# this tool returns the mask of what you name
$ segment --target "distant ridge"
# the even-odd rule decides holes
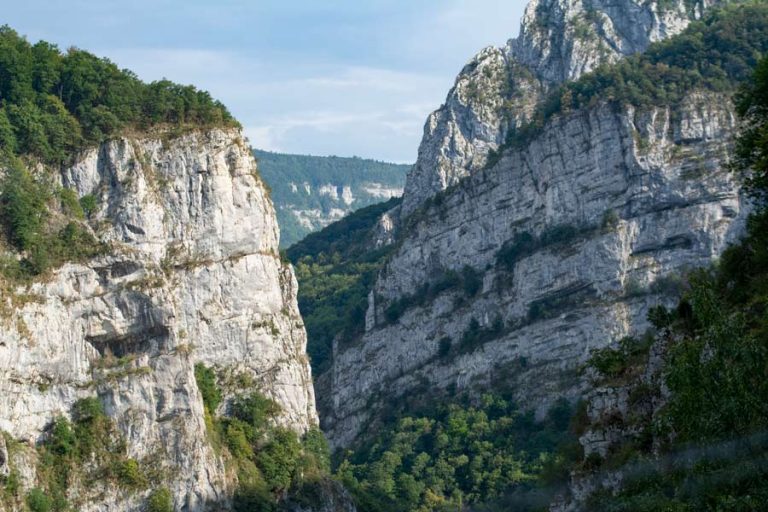
[[[355,210],[402,195],[406,174],[411,166],[355,157],[319,156],[283,154],[254,149],[253,153],[257,160],[262,177],[271,188],[281,233],[280,247],[287,247]]]

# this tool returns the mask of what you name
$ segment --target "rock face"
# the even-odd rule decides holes
[[[504,48],[485,48],[460,73],[443,106],[431,115],[426,123],[417,162],[408,175],[404,194],[403,213],[407,217],[426,199],[485,166],[489,152],[498,149],[510,131],[529,118],[542,94],[556,84],[577,78],[601,64],[614,62],[624,56],[643,51],[652,43],[681,32],[691,20],[699,18],[706,9],[720,2],[716,0],[676,1],[616,0],[532,0],[527,7],[518,38],[509,41]]]
[[[476,172],[411,215],[389,263],[383,269],[371,295],[366,333],[357,344],[335,347],[333,368],[320,380],[321,418],[334,446],[351,444],[381,403],[425,385],[431,390],[474,390],[500,385],[511,386],[524,406],[533,406],[543,413],[556,397],[577,397],[587,385],[577,372],[591,350],[645,330],[648,307],[669,301],[676,289],[672,277],[687,268],[706,265],[742,233],[747,212],[738,179],[723,167],[735,121],[728,98],[693,91],[676,111],[660,108],[644,110],[606,105],[554,118],[526,148],[507,153],[495,166]],[[475,293],[445,279],[452,272],[482,275],[482,288]],[[440,354],[446,338],[452,351]],[[402,308],[404,296],[411,307]],[[402,314],[392,315],[398,304]]]
[[[170,488],[177,510],[197,511],[228,502],[235,481],[208,441],[202,403],[193,368],[200,361],[224,378],[248,375],[255,386],[282,406],[280,422],[302,433],[317,422],[309,367],[305,354],[306,337],[296,302],[296,283],[291,268],[278,257],[278,230],[272,203],[257,173],[255,162],[237,130],[208,130],[167,140],[126,138],[109,142],[80,156],[79,161],[61,174],[61,184],[76,190],[79,196],[94,194],[99,205],[89,221],[100,239],[111,244],[110,253],[84,264],[66,264],[46,280],[2,297],[3,328],[0,334],[0,429],[15,439],[34,443],[56,415],[67,415],[76,400],[97,395],[125,437],[129,456],[140,462],[151,461],[165,471],[168,481],[156,482]],[[78,508],[83,511],[142,510],[145,495],[87,489]]]

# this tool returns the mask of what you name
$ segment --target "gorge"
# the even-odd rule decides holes
[[[531,0],[518,36],[502,48],[484,48],[460,73],[444,104],[427,119],[417,161],[407,174],[402,197],[368,205],[281,251],[276,209],[241,127],[224,106],[199,90],[162,81],[148,84],[87,52],[28,41],[6,26],[0,29],[0,353],[0,512],[103,511],[193,512],[206,510],[319,512],[485,510],[756,510],[766,493],[765,388],[765,269],[761,182],[737,171],[760,166],[762,93],[768,81],[768,4],[709,0]],[[373,162],[370,174],[393,172],[369,193],[382,199],[397,195],[400,169]],[[333,185],[324,194],[344,203],[346,187]]]

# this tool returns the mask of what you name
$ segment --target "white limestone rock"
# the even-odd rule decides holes
[[[640,334],[648,327],[645,314],[652,305],[671,302],[672,277],[687,269],[710,264],[728,244],[741,237],[749,208],[741,194],[741,180],[726,169],[727,152],[736,121],[727,97],[693,91],[676,113],[660,107],[642,111],[605,105],[553,119],[525,149],[508,153],[495,166],[472,174],[431,205],[410,216],[408,229],[401,232],[396,251],[379,276],[369,301],[366,332],[357,343],[334,347],[334,365],[317,383],[324,426],[333,446],[349,446],[362,431],[383,402],[408,393],[425,381],[432,393],[455,388],[472,392],[501,384],[512,386],[523,407],[535,407],[542,415],[557,397],[577,398],[588,386],[579,369],[591,352],[627,335]],[[408,308],[396,322],[388,322],[384,311],[397,299],[414,293],[425,283],[435,282],[447,270],[459,271],[467,265],[483,276],[483,288],[476,297],[464,297],[461,290],[446,291],[424,305]],[[518,259],[511,274],[495,263],[498,250],[518,233],[527,232],[537,236],[567,224],[580,233],[563,244],[552,244]],[[455,349],[473,318],[485,329],[500,321],[504,332],[475,350],[457,350],[451,358],[438,358],[439,339],[449,335]]]
[[[110,141],[81,155],[76,163],[61,173],[61,184],[75,189],[80,197],[91,194],[97,198],[98,208],[89,221],[100,239],[111,244],[110,253],[84,264],[66,264],[47,279],[2,295],[3,328],[0,332],[0,430],[33,444],[56,415],[68,415],[76,399],[97,395],[127,440],[128,455],[141,462],[151,461],[167,471],[166,482],[152,482],[170,487],[177,510],[197,511],[228,502],[236,481],[207,439],[201,396],[194,377],[194,365],[200,361],[224,376],[250,375],[257,388],[281,405],[280,423],[301,433],[317,423],[310,370],[305,354],[306,336],[296,301],[297,284],[291,268],[279,259],[278,230],[271,200],[257,173],[255,161],[237,130],[194,132],[171,140],[126,138]],[[78,505],[83,512],[142,510],[144,496],[102,488],[84,490]],[[109,368],[111,357],[128,357],[118,365]]]
[[[522,124],[529,118],[542,95],[554,85],[577,78],[601,64],[614,62],[624,56],[644,51],[652,43],[681,32],[686,26],[719,0],[699,0],[689,7],[690,2],[680,0],[671,5],[653,0],[531,0],[526,9],[518,38],[509,41],[504,48],[485,48],[469,62],[459,75],[444,104],[427,119],[416,163],[408,175],[403,200],[403,214],[406,218],[426,199],[454,184],[464,177],[483,168],[490,151],[498,149],[511,129]]]

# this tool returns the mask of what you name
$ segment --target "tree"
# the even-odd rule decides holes
[[[46,203],[49,198],[47,191],[40,184],[36,182],[26,170],[18,165],[13,165],[9,170],[5,178],[0,183],[0,219],[7,230],[11,241],[18,249],[26,251],[34,249],[44,235],[43,228],[48,215]]]
[[[760,200],[764,203],[768,197],[768,58],[763,58],[755,69],[753,80],[744,86],[737,99],[737,112],[741,116],[743,125],[735,146],[734,168],[747,174],[749,190]]]

